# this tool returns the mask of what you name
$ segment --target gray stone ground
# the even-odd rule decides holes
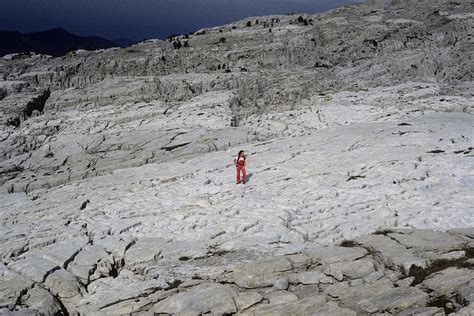
[[[132,271],[113,278],[104,278],[91,283],[86,290],[76,271],[63,264],[54,264],[40,257],[20,260],[7,268],[3,266],[1,276],[2,313],[22,315],[22,307],[15,312],[7,312],[20,304],[28,311],[51,314],[63,311],[65,306],[76,313],[88,314],[92,309],[101,314],[179,314],[188,315],[212,313],[217,314],[266,315],[364,315],[368,314],[441,315],[457,311],[456,315],[470,315],[474,310],[474,239],[470,238],[474,233],[472,228],[446,231],[399,229],[385,229],[350,241],[346,240],[340,246],[320,246],[289,254],[269,257],[265,259],[239,264],[227,269],[215,277],[201,278],[198,274],[186,280],[177,280],[174,284],[161,287],[146,280],[134,278]],[[156,242],[148,245],[136,243],[125,254],[151,261]],[[208,267],[214,264],[209,257],[196,260],[191,264],[198,267]],[[84,305],[80,303],[83,297],[89,297],[90,301]],[[43,275],[42,280],[34,279],[34,275]],[[74,262],[86,262],[76,258]]]
[[[413,315],[472,314],[474,226],[473,100],[473,1],[390,1],[374,0],[320,14],[256,17],[164,41],[150,40],[125,49],[73,52],[60,58],[38,55],[11,55],[0,59],[0,314],[121,314],[139,313],[224,314]],[[236,186],[232,158],[241,147],[248,153],[248,184]]]

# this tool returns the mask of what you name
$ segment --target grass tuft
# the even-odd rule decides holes
[[[446,315],[450,314],[456,311],[452,304],[449,304],[452,302],[445,296],[441,296],[432,299],[428,302],[427,306],[434,307],[438,307],[443,308]]]
[[[391,233],[395,233],[396,232],[390,229],[383,229],[381,230],[377,230],[371,234],[374,235],[385,235],[385,236]]]
[[[351,248],[354,247],[358,247],[359,245],[358,243],[352,240],[343,240],[339,245],[343,247]]]

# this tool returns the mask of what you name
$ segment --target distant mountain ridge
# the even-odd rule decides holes
[[[112,40],[113,42],[118,44],[122,47],[127,47],[133,45],[134,45],[140,42],[140,40],[132,39],[126,37],[122,37],[120,38],[113,38]]]
[[[79,49],[91,50],[108,48],[122,46],[121,44],[99,37],[84,37],[73,34],[62,28],[56,28],[50,30],[32,33],[22,33],[14,31],[0,31],[0,56],[14,53],[33,52],[40,54],[48,54],[56,57],[61,56],[72,50]]]

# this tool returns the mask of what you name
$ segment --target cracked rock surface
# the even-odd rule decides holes
[[[0,58],[0,314],[188,314],[305,315],[351,315],[384,314],[415,315],[472,314],[474,295],[474,198],[473,7],[472,0],[369,1],[319,14],[255,17],[163,41],[153,39],[125,49],[74,52],[59,58],[40,55],[17,55]],[[233,157],[241,149],[246,150],[248,183],[236,186]]]

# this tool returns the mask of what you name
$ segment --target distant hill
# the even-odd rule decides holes
[[[128,38],[123,37],[121,38],[116,38],[112,39],[113,42],[118,44],[122,47],[127,47],[136,44],[140,42],[139,40],[136,40]]]
[[[57,28],[45,31],[32,33],[23,33],[12,31],[0,31],[0,56],[13,53],[32,52],[56,56],[61,56],[69,51],[79,49],[91,50],[122,46],[120,44],[100,37],[83,37],[75,35],[62,28]]]

